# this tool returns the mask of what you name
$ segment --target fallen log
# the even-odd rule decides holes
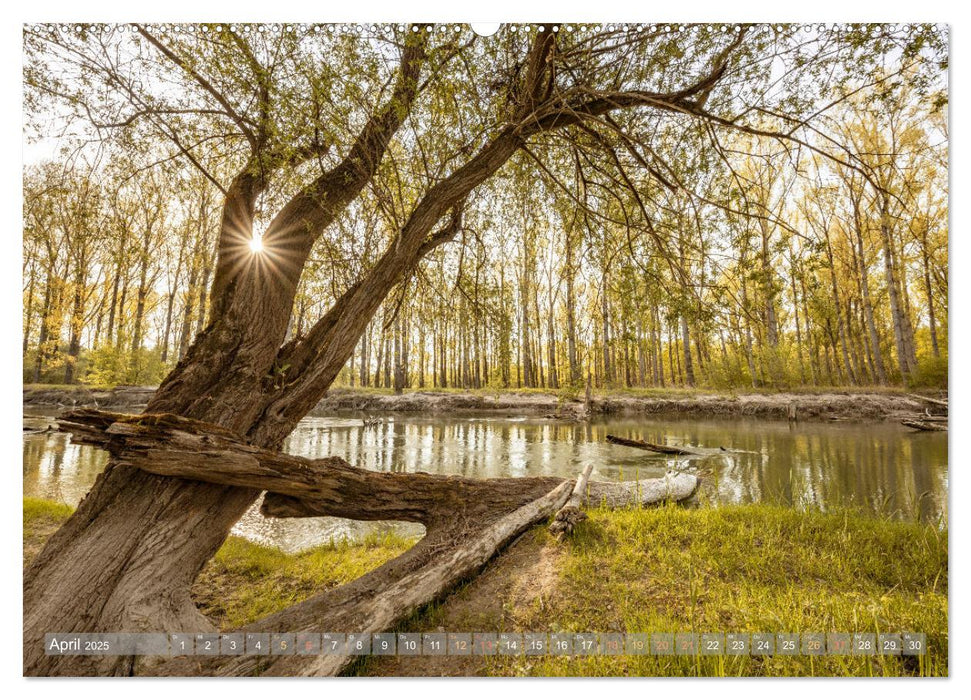
[[[573,532],[574,526],[587,518],[586,513],[581,508],[583,497],[593,467],[592,463],[587,465],[577,480],[570,497],[566,503],[555,515],[553,521],[549,526],[549,530],[559,541]]]
[[[608,482],[592,481],[587,483],[582,502],[584,507],[620,508],[640,505],[648,506],[669,501],[676,502],[688,499],[694,492],[701,480],[697,476],[677,471],[669,471],[665,476],[625,482]],[[266,517],[283,518],[314,517],[329,516],[333,513],[326,504],[268,492],[264,497],[260,512]],[[528,484],[537,481],[544,483],[560,480],[545,478],[517,478],[509,481]],[[506,482],[505,478],[488,481]]]
[[[943,423],[924,419],[923,420],[913,419],[906,419],[901,421],[902,425],[912,428],[919,431],[935,431],[946,432],[948,429],[947,423]]]
[[[941,400],[921,395],[909,393],[908,392],[907,396],[936,405],[941,406],[947,408],[949,404],[947,400]]]
[[[75,441],[104,447],[120,462],[154,474],[266,490],[262,512],[273,514],[274,509],[287,517],[326,515],[362,520],[406,520],[425,524],[426,536],[405,553],[352,582],[324,592],[238,630],[242,632],[296,632],[321,630],[364,633],[386,631],[476,572],[518,535],[560,510],[574,492],[586,504],[611,506],[685,499],[697,489],[698,477],[680,472],[627,484],[587,482],[585,489],[571,481],[551,477],[480,479],[419,473],[381,473],[355,468],[338,458],[310,460],[256,447],[229,431],[194,420],[168,415],[129,416],[83,409],[66,415],[60,422],[61,429],[71,432]],[[156,675],[335,675],[357,656],[222,657],[140,658],[136,673]]]
[[[633,439],[625,438],[608,434],[605,439],[611,443],[640,449],[661,454],[676,455],[707,456],[713,453],[699,449],[661,445]]]
[[[564,481],[550,492],[482,527],[458,518],[454,524],[433,529],[411,550],[351,583],[315,596],[284,611],[242,628],[238,632],[321,631],[372,633],[386,631],[424,606],[440,598],[458,584],[476,574],[497,552],[527,529],[547,518],[565,503],[574,487],[570,481]],[[191,675],[242,676],[257,673],[266,676],[335,676],[360,656],[338,655],[261,657],[257,656],[207,657],[187,657],[167,663],[153,670],[156,675]]]
[[[255,447],[231,432],[199,421],[166,415],[131,416],[87,409],[69,413],[59,420],[60,428],[73,434],[74,441],[106,448],[120,461],[154,474],[266,490],[262,514],[274,517],[304,517],[327,516],[363,520],[396,520],[426,524],[440,517],[449,517],[458,509],[475,511],[507,506],[518,507],[561,484],[562,477],[531,477],[480,479],[423,473],[386,473],[359,469],[336,457],[313,460]],[[648,505],[666,500],[682,500],[690,496],[697,486],[697,476],[672,473],[664,477],[631,482],[589,482],[584,503],[608,507],[619,507],[636,504]]]

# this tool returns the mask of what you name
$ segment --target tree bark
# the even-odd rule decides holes
[[[134,657],[56,657],[43,655],[42,635],[51,630],[81,632],[129,632],[213,628],[192,603],[188,590],[206,561],[215,553],[236,521],[255,500],[259,491],[153,476],[112,459],[73,515],[52,537],[24,573],[24,672],[29,675],[128,675],[134,670]],[[224,202],[210,322],[174,370],[167,376],[145,411],[167,412],[207,421],[241,434],[253,427],[262,408],[260,400],[288,325],[297,283],[312,242],[309,236],[326,225],[366,185],[391,137],[401,123],[416,92],[417,75],[425,53],[421,33],[406,45],[397,85],[392,96],[393,108],[382,109],[366,124],[347,158],[321,178],[331,189],[319,194],[320,180],[284,207],[265,233],[264,244],[276,255],[273,271],[258,257],[245,255],[252,232],[253,206],[261,185],[257,169],[252,163],[233,180]],[[295,413],[276,417],[274,426],[262,437],[265,445],[278,444],[300,418]]]

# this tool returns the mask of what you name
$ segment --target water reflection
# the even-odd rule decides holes
[[[893,424],[838,424],[735,420],[690,420],[649,417],[612,418],[587,424],[562,423],[536,418],[427,417],[391,415],[377,425],[364,427],[360,416],[310,416],[304,419],[283,446],[287,452],[308,457],[340,456],[352,464],[376,471],[427,472],[484,478],[505,476],[576,475],[588,461],[594,464],[593,479],[626,480],[662,475],[667,469],[690,469],[705,476],[700,500],[721,503],[769,502],[824,509],[841,505],[856,506],[875,513],[933,521],[947,516],[947,435],[938,433],[914,433]],[[77,504],[106,462],[104,453],[89,447],[71,445],[61,433],[37,433],[24,436],[24,494]],[[402,524],[360,523],[330,518],[287,520],[263,519],[255,507],[236,525],[235,533],[294,551],[329,539],[358,538],[370,531],[392,527],[411,535],[421,533],[419,527]],[[659,443],[722,447],[725,451],[701,459],[651,454],[605,442],[608,433]]]

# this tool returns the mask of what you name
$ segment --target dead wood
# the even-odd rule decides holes
[[[607,441],[613,444],[636,448],[660,454],[702,456],[706,456],[709,454],[701,450],[690,448],[661,445],[638,440],[620,437],[608,434],[606,437]]]
[[[578,478],[569,499],[563,507],[558,511],[549,527],[549,531],[559,540],[571,534],[576,524],[586,519],[587,515],[581,508],[583,497],[594,465],[588,463]]]
[[[908,393],[907,396],[916,399],[942,407],[947,408],[949,404],[947,400],[941,400],[921,395]]]
[[[901,421],[902,425],[912,428],[919,431],[935,431],[946,432],[948,429],[947,422],[943,423],[925,419],[906,419]]]
[[[240,629],[244,632],[274,632],[327,631],[368,633],[387,630],[479,570],[505,545],[524,531],[563,508],[572,527],[583,504],[611,506],[681,500],[691,495],[699,482],[696,476],[680,473],[628,483],[589,482],[590,464],[577,482],[549,477],[494,479],[474,479],[418,473],[381,473],[355,468],[338,458],[311,460],[264,449],[223,428],[196,420],[163,414],[132,416],[82,409],[66,415],[59,424],[78,441],[107,449],[119,463],[157,475],[267,491],[263,513],[286,517],[323,515],[365,520],[403,520],[424,523],[427,535],[410,550],[357,580],[318,595]],[[164,675],[334,675],[354,659],[349,656],[306,656],[270,657],[246,656],[144,660],[139,672]]]

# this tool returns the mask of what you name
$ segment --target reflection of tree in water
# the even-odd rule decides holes
[[[40,498],[75,505],[81,500],[105,466],[107,459],[106,453],[90,447],[71,444],[65,435],[58,432],[23,436],[23,468],[24,496]]]

